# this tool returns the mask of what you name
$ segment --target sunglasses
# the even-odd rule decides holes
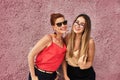
[[[63,25],[61,24],[66,25],[67,25],[67,20],[65,20],[65,21],[57,23],[55,24],[59,27],[61,27]]]

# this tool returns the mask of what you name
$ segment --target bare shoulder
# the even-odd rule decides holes
[[[95,45],[94,39],[91,37],[89,40],[89,46],[91,46]]]
[[[67,33],[64,38],[65,43],[67,44],[70,37],[70,33]]]
[[[64,38],[64,39],[68,40],[66,39],[69,39],[70,35],[70,33],[67,33]]]
[[[47,46],[49,46],[47,45],[51,42],[51,38],[49,34],[45,35],[44,35],[35,45],[33,49],[36,50],[40,50],[41,48],[41,50]]]
[[[47,34],[45,35],[40,39],[43,41],[49,41],[47,42],[51,41],[52,37],[51,38],[51,34]]]

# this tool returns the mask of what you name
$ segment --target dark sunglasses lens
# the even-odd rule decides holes
[[[67,25],[67,20],[62,23],[65,25]]]
[[[59,27],[63,26],[62,25],[62,24],[65,25],[67,25],[67,20],[66,20],[63,22],[62,22],[55,24]]]
[[[62,23],[57,23],[56,25],[59,27],[63,26],[62,25]]]

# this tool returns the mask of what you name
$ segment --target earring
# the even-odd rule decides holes
[[[54,34],[56,34],[56,32],[53,28]]]

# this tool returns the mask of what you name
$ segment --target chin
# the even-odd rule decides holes
[[[73,31],[77,34],[82,33],[81,31],[75,31],[75,30]]]
[[[64,34],[66,31],[60,31],[60,33]]]
[[[76,34],[80,34],[82,32],[75,32]]]

